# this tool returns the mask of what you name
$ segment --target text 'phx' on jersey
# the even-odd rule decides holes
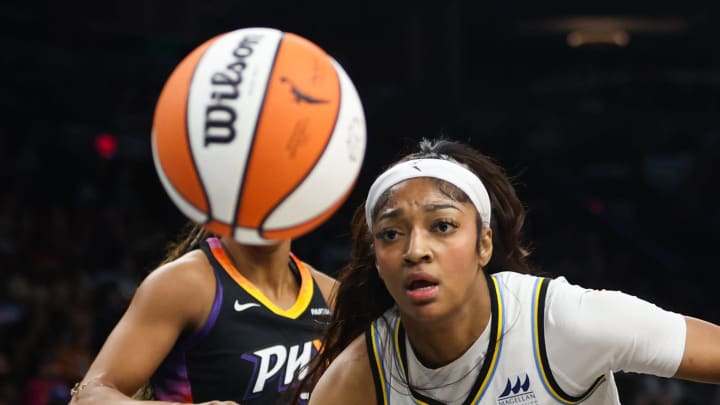
[[[251,354],[243,354],[242,358],[252,363],[254,371],[253,376],[249,382],[247,391],[243,399],[249,399],[260,394],[271,381],[277,379],[278,391],[284,391],[294,380],[296,376],[301,379],[305,376],[310,359],[317,354],[317,348],[320,344],[319,340],[305,342],[304,344],[287,347],[283,345],[275,345],[255,351]]]

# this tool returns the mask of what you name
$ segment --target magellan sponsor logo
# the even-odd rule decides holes
[[[502,393],[498,396],[497,403],[499,405],[538,405],[538,403],[534,391],[531,389],[530,384],[529,376],[526,374],[522,375],[513,376],[507,379],[506,385]]]
[[[233,50],[232,55],[233,60],[221,71],[215,72],[210,79],[212,92],[210,96],[212,100],[206,107],[205,118],[204,138],[206,147],[213,143],[225,144],[233,141],[236,135],[235,124],[237,113],[235,109],[229,102],[237,100],[241,96],[239,88],[243,80],[243,73],[248,66],[247,58],[253,54],[255,45],[262,39],[263,35],[256,34],[244,36]]]

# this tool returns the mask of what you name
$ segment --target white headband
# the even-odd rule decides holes
[[[436,178],[452,184],[465,193],[474,205],[484,225],[489,225],[491,217],[491,208],[489,196],[486,189],[480,179],[472,172],[460,164],[449,160],[434,158],[418,159],[402,162],[392,167],[380,175],[374,182],[370,188],[365,205],[365,214],[368,227],[372,229],[372,214],[379,199],[389,188],[403,181],[415,178],[424,177]]]

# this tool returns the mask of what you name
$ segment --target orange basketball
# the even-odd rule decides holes
[[[299,237],[320,225],[338,209],[347,197],[359,173],[365,152],[366,140],[365,118],[359,96],[350,78],[335,60],[315,44],[297,35],[268,28],[245,28],[219,35],[202,44],[181,61],[165,83],[156,105],[152,133],[152,147],[154,163],[162,184],[173,202],[187,217],[219,235],[231,236],[241,243],[266,244],[273,240]]]

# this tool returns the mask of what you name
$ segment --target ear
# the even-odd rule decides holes
[[[489,262],[492,256],[493,251],[492,234],[492,229],[488,226],[484,226],[481,230],[480,238],[479,243],[479,258],[481,267],[485,267]]]

